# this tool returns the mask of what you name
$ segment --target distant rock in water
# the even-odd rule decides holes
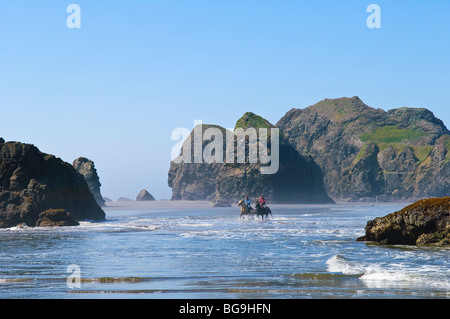
[[[128,202],[132,201],[131,199],[124,197],[120,197],[115,201],[118,202]]]
[[[155,199],[147,190],[144,189],[137,195],[136,200],[137,201],[154,201]]]
[[[367,223],[365,236],[358,238],[358,241],[372,241],[384,244],[397,245],[450,245],[450,197],[442,198],[431,198],[418,201],[406,207],[399,211],[386,216],[377,218]]]
[[[0,228],[7,228],[22,224],[32,227],[37,226],[37,221],[41,219],[40,223],[48,224],[47,221],[61,219],[61,214],[71,220],[105,220],[105,214],[101,208],[96,202],[83,176],[76,171],[73,166],[52,155],[42,153],[33,145],[16,142],[5,143],[3,139],[0,139]],[[63,210],[66,212],[56,214],[56,210]],[[70,219],[66,214],[70,212]]]
[[[277,124],[288,141],[302,154],[309,154],[320,167],[324,175],[324,182],[328,193],[333,199],[341,201],[386,201],[415,200],[426,197],[442,197],[450,194],[450,133],[442,121],[435,117],[431,111],[423,108],[413,108],[403,107],[386,111],[369,107],[357,97],[350,98],[326,99],[304,109],[292,109],[285,114]]]
[[[102,196],[100,190],[101,185],[99,177],[93,161],[88,159],[84,157],[80,157],[73,162],[73,166],[79,173],[83,175],[87,183],[89,188],[95,199],[100,206],[105,206],[105,201]]]
[[[248,133],[255,128],[255,145],[251,145],[248,137],[241,139],[246,148],[241,160],[238,159],[239,153],[237,149],[239,142],[235,139],[230,146],[234,152],[234,161],[228,162],[222,159],[226,152],[226,138],[228,130],[216,125],[202,125],[202,131],[195,127],[190,136],[183,145],[183,150],[187,149],[192,150],[191,154],[184,154],[182,150],[180,157],[171,162],[168,181],[169,185],[172,189],[172,200],[212,200],[215,206],[228,206],[248,195],[252,200],[256,200],[260,195],[264,195],[270,203],[333,203],[333,200],[329,198],[324,187],[320,168],[316,165],[311,157],[302,156],[297,150],[284,140],[283,136],[279,136],[279,166],[276,172],[272,174],[262,174],[260,169],[271,164],[262,163],[260,155],[256,162],[249,159],[257,150],[253,147],[262,140],[258,129],[268,130],[267,141],[267,153],[273,154],[277,152],[271,148],[274,142],[271,129],[275,127],[266,120],[255,114],[248,112],[237,121],[233,134],[240,131]],[[199,163],[195,163],[195,158],[201,151],[204,159],[208,156],[219,159],[219,161],[205,160]],[[196,130],[203,135],[201,146],[195,145],[195,135]],[[214,130],[217,135],[205,137],[210,129]],[[185,161],[190,158],[190,162]]]

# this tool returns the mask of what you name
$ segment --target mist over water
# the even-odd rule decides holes
[[[401,246],[386,246],[357,242],[356,238],[364,234],[366,221],[403,208],[404,204],[275,205],[271,205],[273,217],[263,221],[256,218],[239,219],[239,207],[223,208],[211,208],[208,203],[158,202],[147,204],[131,204],[106,208],[107,221],[98,223],[83,221],[79,227],[55,228],[16,228],[0,230],[0,298],[450,298],[449,248]],[[80,288],[69,288],[67,266],[77,264],[81,271]]]

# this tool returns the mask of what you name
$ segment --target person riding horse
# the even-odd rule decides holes
[[[252,215],[255,213],[255,209],[251,207],[251,202],[247,195],[244,200],[240,200],[238,204],[238,206],[241,206],[241,213],[240,217],[245,218],[242,216],[247,215]]]
[[[242,216],[247,215],[252,215],[256,213],[257,215],[262,217],[263,221],[265,216],[266,218],[268,215],[272,215],[271,212],[270,208],[266,206],[266,202],[265,198],[261,195],[260,199],[256,203],[256,209],[252,208],[251,205],[250,199],[246,195],[244,200],[240,200],[237,206],[241,206],[241,213],[240,217],[245,218]]]
[[[266,206],[266,199],[261,194],[259,201],[256,206],[256,211],[257,215],[262,217],[263,221],[264,219],[265,216],[266,218],[269,214],[270,215],[272,216],[270,208]]]
[[[262,196],[264,195],[261,195],[259,201],[259,205],[260,203],[261,207],[265,208],[266,206],[266,199]]]
[[[245,199],[244,202],[247,206],[250,212],[251,208],[252,209],[251,205],[251,201],[250,200],[247,195],[246,197],[245,195]]]

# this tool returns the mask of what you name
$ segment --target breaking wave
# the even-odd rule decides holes
[[[366,262],[352,261],[340,255],[336,255],[327,260],[327,268],[330,273],[340,273],[346,275],[357,275],[364,284],[370,288],[406,287],[429,288],[433,288],[443,290],[450,291],[450,275],[447,270],[438,268],[409,269],[401,264],[381,264]]]

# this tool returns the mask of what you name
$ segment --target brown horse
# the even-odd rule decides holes
[[[243,217],[241,218],[246,219],[242,216],[247,215],[254,215],[256,211],[256,210],[250,207],[250,209],[247,205],[243,200],[240,200],[238,204],[238,206],[241,206],[241,213],[240,218]]]

